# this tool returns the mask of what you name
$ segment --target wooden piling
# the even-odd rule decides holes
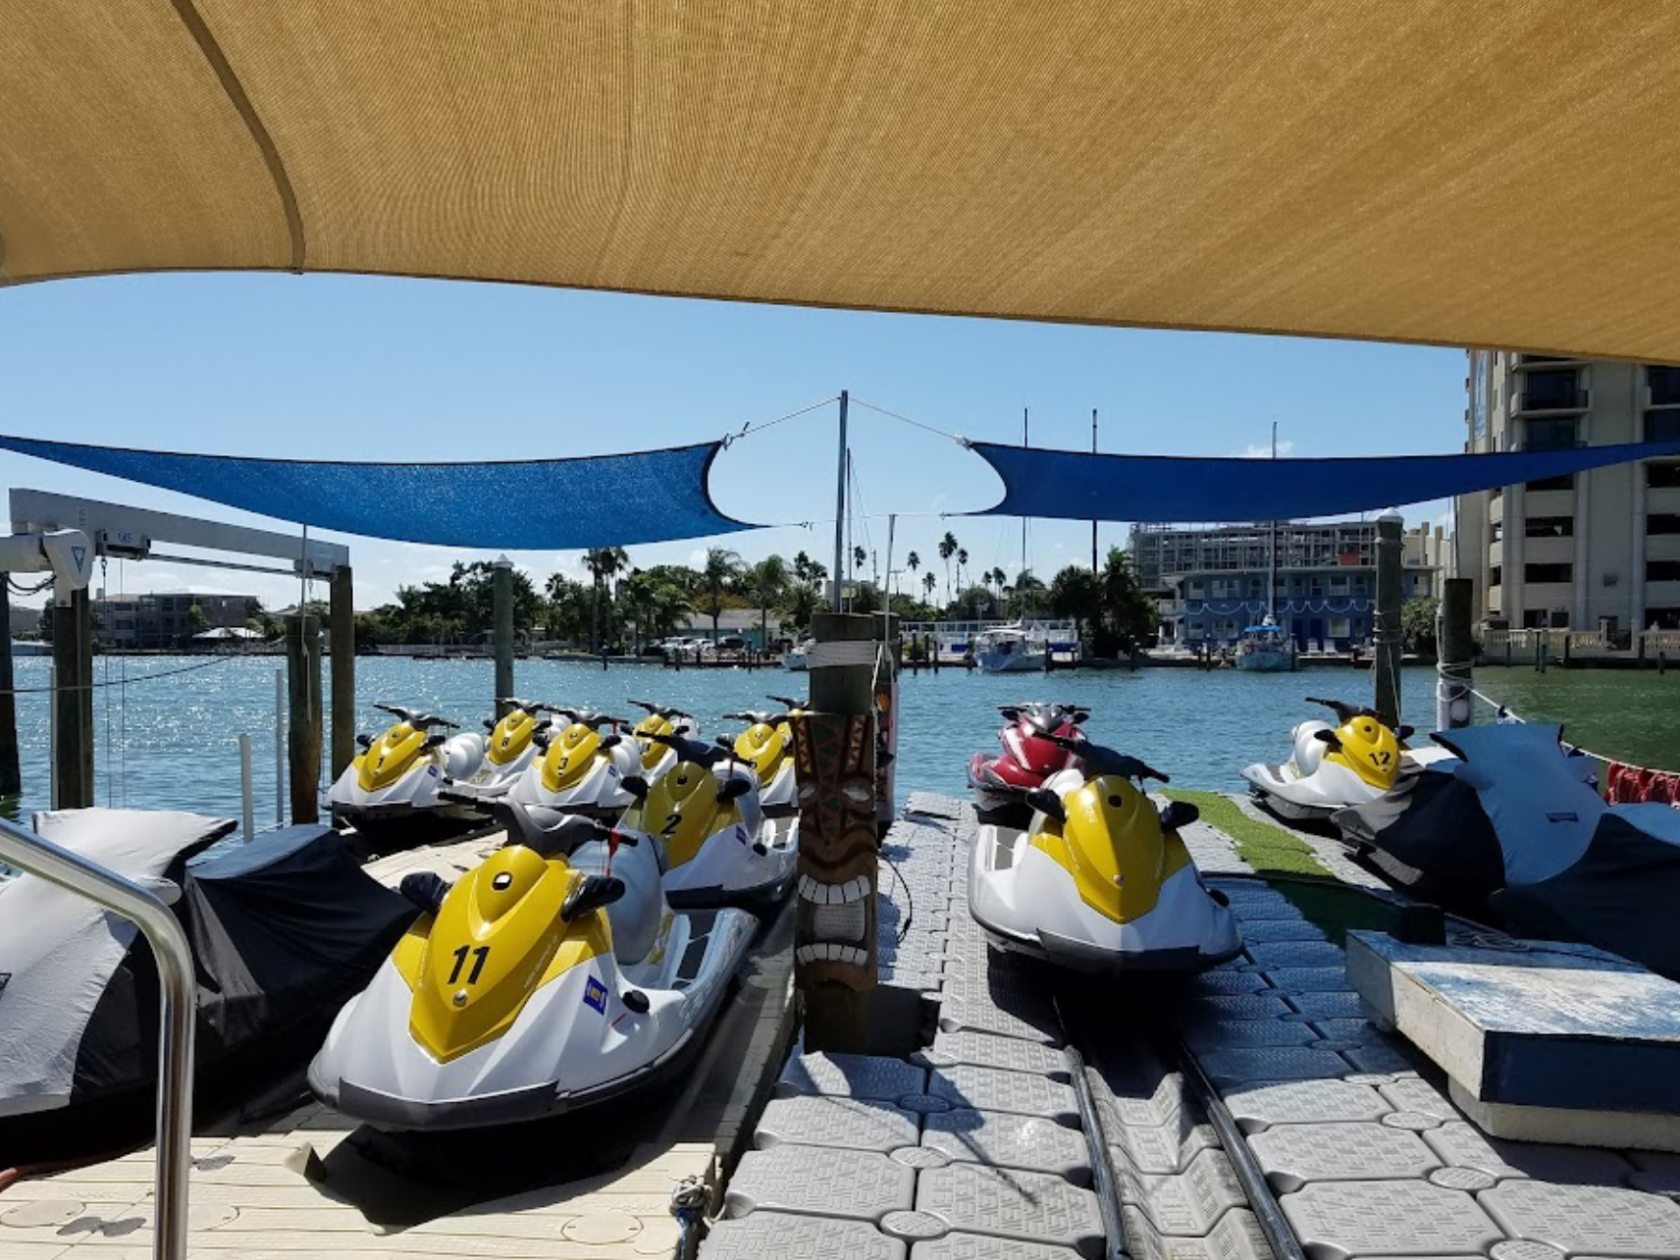
[[[492,587],[494,635],[494,712],[498,718],[505,716],[507,706],[503,702],[515,694],[513,640],[514,636],[512,570],[512,563],[505,556],[495,561]],[[606,667],[605,655],[602,651],[602,667]]]
[[[336,568],[331,578],[329,607],[331,668],[331,751],[330,771],[334,781],[350,765],[356,754],[357,720],[355,678],[355,634],[353,600],[353,575],[349,565]]]
[[[876,784],[877,750],[873,674],[874,619],[866,615],[821,612],[813,617],[809,678],[810,710],[793,717],[798,776],[811,804],[801,807],[795,938],[795,979],[803,1005],[807,1050],[868,1052],[870,995],[876,987],[877,873],[878,836],[875,792],[857,793],[858,784]]]
[[[1451,578],[1444,582],[1440,613],[1441,620],[1438,638],[1438,677],[1436,727],[1441,730],[1465,727],[1471,724],[1474,645],[1472,635],[1473,588],[1471,578]]]
[[[53,607],[53,655],[56,686],[52,699],[56,720],[53,754],[56,791],[55,808],[70,809],[94,806],[94,775],[91,606],[86,588],[72,592],[68,601],[57,602]]]
[[[1375,707],[1384,722],[1392,727],[1398,725],[1402,716],[1401,695],[1401,663],[1403,648],[1401,629],[1401,613],[1403,598],[1403,518],[1396,512],[1388,512],[1377,518],[1377,585],[1375,685]]]
[[[286,618],[287,691],[288,695],[288,747],[291,820],[294,825],[319,821],[320,751],[318,716],[316,710],[321,692],[319,677],[319,648],[311,653],[309,641],[318,637],[316,618],[300,613]],[[312,660],[317,675],[312,684],[310,674]]]

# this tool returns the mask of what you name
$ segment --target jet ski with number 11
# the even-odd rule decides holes
[[[970,854],[969,911],[995,947],[1024,953],[1079,972],[1108,975],[1196,971],[1230,960],[1242,948],[1235,919],[1221,894],[1206,887],[1177,830],[1197,818],[1195,805],[1175,801],[1159,811],[1135,782],[1145,778],[1168,779],[1137,759],[1088,741],[1047,735],[1080,758],[1082,769],[1063,771],[1022,795],[1032,815],[1024,827],[984,821]]]
[[[677,1070],[698,1050],[757,929],[754,917],[736,909],[673,915],[662,895],[658,846],[591,819],[508,803],[493,805],[494,817],[508,829],[508,842],[452,885],[429,873],[410,873],[401,890],[421,912],[366,990],[344,1006],[308,1072],[311,1089],[330,1106],[377,1127],[405,1130],[456,1130],[531,1121],[588,1106],[652,1084]]]

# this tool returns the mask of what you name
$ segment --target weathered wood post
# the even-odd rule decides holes
[[[1474,648],[1471,631],[1472,581],[1466,578],[1451,578],[1444,581],[1438,635],[1438,671],[1436,728],[1442,731],[1471,725]]]
[[[873,677],[873,699],[878,729],[876,778],[877,786],[876,810],[879,835],[884,838],[895,818],[899,686],[898,681],[902,650],[897,615],[877,612],[874,616],[876,641],[883,649],[878,654],[879,667]]]
[[[1390,727],[1399,725],[1401,715],[1401,662],[1403,647],[1401,627],[1403,544],[1402,537],[1403,519],[1398,512],[1388,511],[1377,519],[1377,596],[1374,674],[1376,711]]]
[[[356,753],[355,737],[357,730],[355,675],[355,633],[353,599],[353,575],[350,566],[344,565],[334,570],[330,585],[329,628],[331,663],[331,750],[330,773],[335,780],[352,762]]]
[[[21,794],[21,778],[17,738],[14,667],[11,648],[10,615],[8,589],[9,574],[0,574],[0,620],[6,627],[5,637],[0,642],[0,797],[15,796]]]
[[[504,554],[495,562],[492,587],[494,635],[494,711],[498,718],[505,716],[507,706],[503,702],[514,695],[514,633],[512,571],[512,563]]]
[[[319,643],[311,650],[311,640],[318,640],[318,626],[315,618],[301,612],[286,619],[289,784],[292,824],[313,823],[319,821],[320,746],[318,705],[321,692],[319,673]],[[314,680],[310,676],[312,663],[314,668]]]
[[[795,941],[795,981],[803,1003],[806,1049],[866,1052],[869,1040],[869,996],[877,984],[877,902],[876,727],[872,682],[875,657],[874,618],[861,614],[821,613],[813,615],[813,644],[808,657],[810,709],[794,717],[795,751],[801,798]]]
[[[94,777],[91,608],[86,588],[73,591],[67,601],[60,597],[53,607],[53,651],[55,690],[52,699],[56,719],[53,753],[56,790],[55,808],[72,809],[94,806]]]

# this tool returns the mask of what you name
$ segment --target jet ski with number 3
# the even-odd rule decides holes
[[[1394,787],[1404,758],[1421,763],[1446,754],[1424,749],[1415,754],[1404,750],[1401,743],[1413,733],[1410,726],[1388,727],[1374,709],[1341,701],[1308,697],[1309,702],[1327,706],[1336,714],[1337,726],[1321,720],[1303,721],[1292,730],[1292,759],[1280,765],[1254,763],[1241,772],[1258,802],[1281,819],[1299,823],[1326,823],[1334,812],[1377,799]]]
[[[632,731],[641,763],[640,776],[649,783],[654,783],[676,764],[676,756],[671,747],[656,740],[655,735],[673,735],[689,739],[700,739],[700,727],[698,721],[692,714],[677,708],[640,700],[628,700],[629,704],[646,712],[646,716],[637,723]]]
[[[625,719],[584,709],[555,707],[554,713],[571,721],[557,733],[552,730],[534,736],[544,755],[534,758],[508,791],[507,798],[525,805],[608,820],[615,819],[636,800],[633,788],[640,766],[636,742],[618,730],[628,724]]]
[[[452,885],[427,872],[405,876],[401,890],[422,912],[366,989],[343,1008],[309,1070],[310,1087],[328,1105],[378,1127],[405,1130],[459,1130],[535,1120],[599,1103],[678,1071],[698,1049],[757,928],[752,916],[738,909],[672,914],[661,891],[658,846],[594,820],[498,801],[492,811],[508,831],[508,842]]]
[[[1105,975],[1197,971],[1231,959],[1242,947],[1235,919],[1221,894],[1208,889],[1177,831],[1198,817],[1195,805],[1175,801],[1159,811],[1137,784],[1144,778],[1168,779],[1138,759],[1084,740],[1049,735],[1079,757],[1082,769],[1064,770],[1022,796],[1032,815],[1024,828],[997,821],[983,822],[970,854],[969,910],[992,944],[1080,972]]]

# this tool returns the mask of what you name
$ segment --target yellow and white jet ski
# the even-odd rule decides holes
[[[1108,975],[1199,970],[1231,959],[1242,948],[1235,918],[1221,895],[1207,888],[1176,829],[1196,819],[1195,806],[1176,801],[1159,812],[1134,780],[1167,777],[1136,759],[1092,742],[1067,740],[1084,768],[1060,771],[1043,786],[1023,794],[1033,813],[1024,830],[999,821],[983,822],[970,856],[969,911],[993,944],[1081,972]]]
[[[758,799],[765,821],[765,842],[773,847],[782,843],[796,849],[799,818],[798,784],[789,711],[743,711],[724,715],[725,719],[750,723],[733,741],[732,750],[739,761],[750,766],[756,775]]]
[[[401,888],[422,912],[366,990],[343,1007],[309,1069],[309,1085],[321,1100],[357,1119],[394,1130],[443,1130],[505,1125],[585,1107],[650,1084],[683,1066],[699,1047],[756,930],[754,917],[735,909],[675,915],[661,894],[657,847],[588,819],[498,801],[492,811],[509,829],[508,843],[451,886],[435,875],[412,872]]]
[[[329,789],[329,808],[335,826],[355,828],[364,857],[374,852],[388,853],[443,839],[472,829],[483,819],[470,803],[447,796],[443,790],[447,779],[468,775],[484,760],[484,737],[472,731],[449,736],[443,731],[457,728],[455,721],[420,710],[377,703],[374,707],[393,716],[397,720],[378,736],[363,734],[356,738],[362,750]]]
[[[718,747],[670,735],[656,735],[652,738],[669,746],[678,758],[672,768],[654,783],[631,785],[642,797],[624,816],[620,829],[651,838],[662,847],[666,860],[664,891],[673,906],[681,908],[729,905],[760,908],[779,903],[792,887],[797,865],[797,829],[767,826],[758,793],[758,773],[753,763],[738,757],[726,737]]]
[[[1423,762],[1446,754],[1434,749],[1406,751],[1401,742],[1413,733],[1409,726],[1390,729],[1373,709],[1341,701],[1308,697],[1309,702],[1331,707],[1337,718],[1337,726],[1320,720],[1304,721],[1292,729],[1292,759],[1280,765],[1254,763],[1241,772],[1258,802],[1280,818],[1296,823],[1326,823],[1334,811],[1371,802],[1393,789],[1404,757]]]
[[[553,712],[570,720],[563,729],[534,735],[543,756],[533,759],[507,792],[508,799],[523,805],[610,820],[618,818],[636,799],[631,783],[638,778],[640,764],[635,740],[620,733],[619,728],[628,724],[625,719],[588,710],[556,707]]]
[[[463,797],[484,802],[506,795],[541,752],[542,737],[552,727],[552,719],[540,715],[545,712],[556,712],[552,706],[525,699],[508,698],[498,702],[508,708],[500,719],[485,719],[484,754],[477,765],[462,777],[447,779],[445,791],[458,798]]]
[[[628,700],[629,704],[645,711],[646,715],[632,730],[641,762],[640,776],[649,783],[654,783],[676,765],[677,758],[673,748],[655,738],[661,735],[672,735],[696,741],[701,737],[700,723],[692,714],[677,708],[640,700]]]

